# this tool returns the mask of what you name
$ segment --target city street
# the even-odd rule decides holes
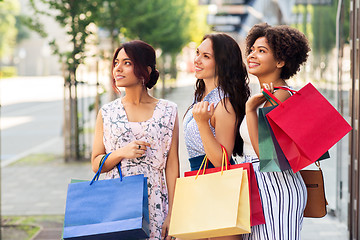
[[[63,78],[59,76],[52,76],[50,77],[21,77],[9,79],[1,79],[0,85],[1,123],[0,121],[1,133],[1,165],[5,166],[23,157],[35,152],[47,152],[47,148],[55,144],[59,147],[56,153],[63,154],[63,149],[62,131],[63,123],[63,109],[64,87]],[[86,97],[93,96],[95,92],[87,92]],[[81,92],[81,85],[78,90]]]
[[[61,136],[61,131],[63,120],[63,79],[60,77],[39,77],[33,78],[22,77],[24,78],[3,79],[0,81],[1,111],[1,160],[2,166],[6,165],[37,150],[44,150]]]

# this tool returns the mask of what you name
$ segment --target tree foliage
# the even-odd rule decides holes
[[[110,34],[112,45],[112,51],[119,42],[119,34],[127,39],[140,39],[150,44],[157,49],[161,49],[162,53],[158,62],[163,82],[165,77],[165,72],[169,71],[172,79],[176,77],[176,58],[183,48],[186,45],[191,41],[200,41],[204,33],[207,29],[204,9],[198,6],[198,1],[194,0],[134,0],[130,1],[120,0],[99,0],[101,2],[100,14],[101,18],[98,18],[96,22],[99,27],[107,29]],[[165,56],[170,56],[170,69],[165,69],[164,65],[165,61]]]
[[[43,27],[38,16],[43,15],[49,16],[55,19],[67,32],[69,39],[70,51],[60,49],[55,38],[50,42],[55,54],[59,55],[66,67],[68,74],[65,81],[69,84],[69,88],[75,87],[74,91],[69,90],[70,98],[74,100],[70,104],[71,118],[72,116],[71,124],[74,124],[74,131],[71,135],[71,141],[76,141],[72,144],[76,149],[75,159],[79,156],[77,116],[76,89],[76,71],[78,67],[84,60],[86,56],[86,47],[89,38],[95,26],[108,31],[111,39],[113,51],[119,44],[121,35],[129,39],[140,39],[147,42],[156,48],[162,50],[163,54],[167,54],[172,55],[174,59],[184,46],[192,40],[196,38],[191,35],[202,34],[201,31],[194,32],[189,29],[198,25],[194,17],[197,4],[197,0],[133,0],[129,1],[121,0],[94,0],[90,1],[76,0],[30,0],[32,7],[35,11],[34,15],[28,18],[29,25],[44,37],[48,37],[46,31]],[[37,2],[46,6],[45,11],[38,7]]]
[[[15,25],[18,32],[17,34],[16,41],[18,43],[19,43],[25,39],[29,38],[30,35],[28,29],[26,27],[27,24],[23,16],[22,15],[18,15],[17,17],[16,15],[16,25]]]
[[[314,6],[312,18],[313,41],[312,46],[313,50],[315,54],[327,54],[335,47],[336,39],[336,19],[337,13],[338,1],[333,1],[333,5],[325,6],[320,5],[318,6]],[[344,23],[343,27],[344,29],[343,36],[348,42],[349,36],[349,1],[344,0],[345,6]]]
[[[190,22],[195,14],[195,7],[198,3],[193,0],[134,0],[130,1],[118,0],[98,0],[102,2],[101,17],[97,21],[97,25],[108,30],[113,37],[117,35],[121,32],[127,39],[140,39],[147,42],[156,48],[160,48],[165,53],[179,53],[184,46],[191,40],[191,23],[196,26],[196,22]]]
[[[208,7],[205,5],[198,5],[198,1],[191,0],[187,0],[188,2],[188,6],[190,14],[190,21],[188,31],[190,32],[191,42],[194,42],[200,44],[204,35],[205,34],[210,32],[211,31],[210,27],[207,23],[207,19],[206,19],[208,11]]]
[[[314,33],[313,38],[313,51],[318,54],[319,53],[328,53],[335,46],[336,36],[336,10],[335,6],[314,6],[314,11],[312,24],[312,28]]]
[[[111,52],[120,44],[120,33],[125,30],[124,21],[127,18],[132,18],[134,15],[130,7],[131,1],[121,0],[98,0],[98,6],[97,10],[94,14],[94,21],[97,26],[102,29],[108,31],[111,42]]]
[[[338,0],[337,1],[333,1],[332,5],[319,5],[313,6],[311,27],[312,29],[312,50],[314,55],[314,59],[313,66],[318,69],[320,69],[320,76],[321,80],[325,71],[328,65],[330,52],[336,47],[336,32],[338,4]],[[340,23],[342,32],[341,30],[340,35],[345,42],[349,42],[349,26],[350,22],[349,13],[349,0],[344,0],[343,22]]]
[[[20,8],[19,2],[16,0],[2,0],[4,1],[0,1],[0,58],[6,55],[11,53],[14,48],[16,43],[17,31],[16,26],[15,28],[16,22],[16,18],[15,16],[19,14]]]
[[[53,18],[65,29],[69,39],[68,45],[71,46],[70,50],[60,49],[56,39],[50,42],[55,54],[59,56],[61,61],[65,64],[66,71],[65,82],[65,87],[68,93],[68,112],[65,113],[67,121],[65,123],[65,133],[69,147],[69,151],[65,153],[65,160],[77,160],[82,157],[79,142],[79,128],[77,96],[77,86],[78,82],[76,78],[76,70],[86,57],[86,46],[88,41],[88,37],[94,33],[92,26],[96,14],[98,3],[97,1],[60,0],[30,0],[31,5],[35,12],[33,16],[28,18],[33,29],[40,33],[43,37],[47,36],[46,31],[39,20],[39,15],[45,15]],[[41,4],[46,7],[40,9]]]
[[[155,1],[148,0],[149,3],[147,7],[148,11],[152,12],[152,14],[145,14],[144,9],[138,8],[143,17],[131,22],[126,25],[130,28],[132,33],[153,45],[154,47],[161,48],[164,53],[169,53],[180,52],[183,46],[191,40],[187,30],[189,22],[189,16],[185,8],[186,0],[171,1],[165,0],[153,0]]]
[[[47,5],[48,9],[51,9],[51,12],[47,11],[43,11],[38,8],[34,0],[30,0],[33,8],[37,14],[40,14],[53,17],[61,26],[67,29],[66,33],[70,38],[69,44],[72,46],[70,51],[60,50],[55,39],[50,42],[56,54],[65,59],[65,61],[67,68],[71,73],[75,73],[77,68],[83,61],[86,56],[85,48],[88,36],[93,34],[90,24],[94,22],[93,14],[97,9],[97,2],[95,1],[60,0],[40,0],[43,4]],[[39,23],[35,21],[39,25],[35,25],[39,33],[40,32],[44,31]]]

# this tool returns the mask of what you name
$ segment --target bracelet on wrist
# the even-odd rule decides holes
[[[99,169],[102,164],[106,155],[107,154],[103,155],[99,163]]]

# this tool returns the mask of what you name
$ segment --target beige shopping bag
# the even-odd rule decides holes
[[[187,177],[177,179],[170,224],[169,235],[183,239],[193,239],[226,236],[242,234],[250,232],[250,213],[249,190],[247,171],[241,168],[203,175]]]

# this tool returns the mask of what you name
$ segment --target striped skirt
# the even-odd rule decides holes
[[[251,156],[245,156],[245,162],[252,162],[258,184],[260,195],[262,202],[266,224],[254,226],[251,229],[251,234],[247,234],[243,235],[243,240],[299,240],[301,236],[300,233],[302,226],[303,216],[303,212],[305,208],[307,197],[307,192],[305,184],[299,172],[295,173],[291,170],[280,172],[260,172],[259,167],[259,161],[257,157]]]

